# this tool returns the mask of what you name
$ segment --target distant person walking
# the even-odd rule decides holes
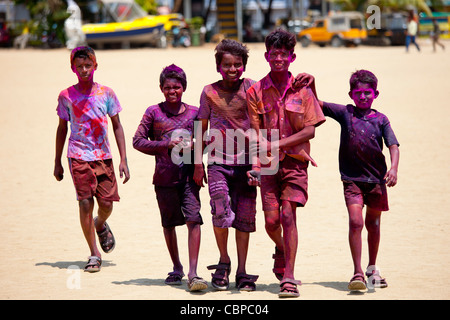
[[[413,43],[416,47],[419,52],[420,52],[420,48],[415,39],[418,31],[418,25],[413,13],[411,13],[408,18],[407,30],[406,43],[406,52],[409,52],[409,47],[410,43]]]
[[[445,47],[439,40],[441,32],[439,25],[436,19],[434,18],[432,19],[433,23],[433,32],[431,35],[431,37],[433,45],[433,52],[436,52],[436,44],[440,46],[444,51],[445,49]]]

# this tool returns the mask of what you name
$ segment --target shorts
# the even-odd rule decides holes
[[[112,159],[99,160],[95,161],[87,161],[71,158],[69,158],[69,166],[76,192],[78,201],[88,199],[95,197],[110,201],[119,201],[120,199],[118,192],[118,188],[113,165]]]
[[[160,186],[155,186],[155,191],[161,218],[161,223],[164,228],[169,228],[183,225],[187,222],[193,222],[199,224],[203,224],[202,218],[200,212],[201,207],[199,194],[200,188],[191,178],[190,180],[172,187]]]
[[[221,228],[227,228],[232,227],[243,232],[252,232],[256,231],[256,201],[257,191],[255,186],[248,185],[247,172],[251,170],[251,165],[239,166],[231,166],[219,164],[208,165],[208,183],[213,226]]]
[[[345,201],[347,206],[354,204],[358,204],[362,206],[366,205],[374,210],[385,211],[389,210],[388,202],[387,189],[385,184],[370,183],[344,180],[343,183]]]
[[[272,211],[279,210],[281,206],[281,201],[285,200],[297,203],[297,206],[303,207],[306,203],[308,199],[308,178],[307,169],[309,163],[297,160],[287,155],[279,164],[279,168],[277,173],[273,175],[261,175],[261,194],[263,209],[263,211]]]

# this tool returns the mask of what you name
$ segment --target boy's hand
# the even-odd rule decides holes
[[[248,183],[251,186],[260,186],[261,184],[261,174],[260,169],[258,169],[254,168],[253,170],[247,171]]]
[[[59,181],[63,180],[64,174],[64,170],[61,164],[55,164],[54,171],[54,175],[57,181]]]
[[[130,178],[129,168],[128,167],[126,159],[125,161],[121,161],[119,168],[120,178],[123,178],[124,175],[125,177],[124,181],[123,179],[123,184],[125,184]]]
[[[385,176],[386,184],[388,187],[392,187],[396,185],[397,183],[397,170],[391,168],[386,174]]]
[[[199,187],[204,187],[204,182],[206,185],[207,181],[207,177],[206,177],[204,169],[203,164],[195,164],[194,169],[193,179],[197,185],[201,186]]]
[[[297,90],[302,88],[303,87],[312,87],[315,83],[314,84],[315,79],[312,75],[305,73],[299,73],[295,78],[293,85],[293,88]]]

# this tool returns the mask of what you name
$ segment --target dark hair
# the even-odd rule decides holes
[[[265,38],[265,42],[266,50],[268,53],[272,48],[281,49],[283,48],[290,51],[292,53],[293,53],[296,43],[296,39],[295,35],[285,30],[281,29],[278,29],[273,31]]]
[[[371,72],[367,70],[358,70],[352,74],[350,78],[350,91],[351,91],[356,87],[358,83],[364,83],[369,85],[372,89],[376,90],[377,88],[378,80],[375,75]]]
[[[242,58],[244,69],[248,61],[249,51],[247,47],[241,43],[235,40],[229,39],[223,39],[215,48],[216,53],[215,54],[216,65],[218,70],[220,65],[224,54],[228,53]]]
[[[183,89],[186,90],[187,84],[187,78],[185,72],[179,67],[174,64],[171,65],[164,68],[160,75],[160,86],[163,86],[166,79],[175,79],[179,81],[182,85]]]
[[[85,46],[79,46],[81,47],[74,48],[71,52],[70,60],[71,64],[71,66],[73,66],[73,62],[75,58],[81,58],[85,59],[87,58],[91,59],[96,65],[96,56],[94,51],[91,47]]]

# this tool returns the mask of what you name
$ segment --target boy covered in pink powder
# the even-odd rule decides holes
[[[108,126],[107,115],[110,117],[120,156],[119,172],[121,178],[125,176],[123,183],[127,182],[130,177],[127,161],[124,133],[118,114],[122,109],[118,100],[113,90],[94,81],[94,73],[97,68],[96,56],[94,50],[89,47],[79,47],[72,50],[70,57],[71,69],[77,75],[78,83],[64,90],[59,93],[57,111],[59,122],[56,137],[56,151],[54,169],[54,175],[57,181],[62,181],[64,171],[61,161],[62,154],[68,130],[68,122],[72,123],[70,129],[71,133],[68,144],[69,169],[73,180],[79,205],[80,221],[84,236],[90,249],[90,255],[84,270],[88,272],[95,272],[100,271],[102,261],[100,252],[97,247],[94,230],[97,233],[102,250],[106,253],[110,253],[115,247],[115,240],[113,234],[106,221],[111,215],[114,201],[120,201],[107,132]],[[94,196],[97,200],[98,208],[98,216],[93,220]]]
[[[199,193],[200,187],[193,179],[193,172],[191,146],[190,138],[193,134],[194,123],[198,113],[198,108],[187,104],[182,101],[182,97],[187,85],[186,73],[179,67],[173,64],[163,69],[160,75],[160,88],[166,101],[148,107],[145,112],[133,138],[133,147],[141,152],[155,157],[156,163],[153,180],[157,200],[166,244],[173,264],[173,271],[168,274],[165,283],[169,285],[181,285],[184,274],[183,266],[180,260],[176,231],[176,227],[186,224],[188,229],[188,240],[189,268],[187,285],[190,291],[200,291],[207,288],[207,282],[197,275],[197,268],[201,236],[201,226],[203,222],[200,212],[201,206]],[[174,156],[183,152],[183,160]]]
[[[310,156],[310,140],[314,138],[316,127],[326,121],[319,104],[311,90],[305,87],[298,90],[296,80],[289,70],[291,63],[295,61],[296,57],[294,50],[296,43],[295,35],[283,30],[275,30],[268,35],[265,40],[266,51],[264,55],[270,67],[270,72],[247,91],[248,111],[252,128],[259,132],[263,129],[268,130],[267,134],[268,140],[266,147],[258,140],[258,149],[273,150],[273,145],[278,145],[278,150],[273,151],[279,154],[271,154],[279,169],[271,174],[263,174],[264,164],[258,156],[258,163],[252,163],[254,171],[261,172],[261,195],[265,220],[265,227],[269,237],[275,242],[274,266],[273,271],[280,282],[279,297],[299,297],[299,292],[297,286],[300,282],[294,278],[294,269],[298,243],[298,236],[296,216],[296,209],[305,205],[308,198],[308,178],[307,169],[309,162],[315,163]],[[278,133],[279,141],[273,136],[273,132]]]
[[[202,138],[208,127],[208,122],[210,127],[209,133],[207,179],[204,170],[200,152],[196,152],[194,179],[199,185],[203,185],[203,181],[208,181],[212,217],[214,232],[220,256],[218,264],[207,267],[216,270],[212,275],[212,286],[218,290],[227,290],[229,286],[229,277],[231,270],[231,260],[227,250],[229,230],[232,226],[236,231],[236,241],[238,261],[236,273],[236,286],[239,290],[248,291],[254,291],[256,287],[255,283],[259,276],[246,274],[246,263],[250,234],[256,230],[255,222],[256,216],[256,187],[248,184],[247,172],[251,170],[248,154],[248,150],[245,146],[246,132],[250,128],[246,100],[246,92],[255,81],[241,77],[246,67],[248,56],[248,48],[235,40],[225,39],[216,46],[216,70],[221,74],[222,79],[204,87],[200,100],[199,117],[201,122]],[[197,144],[205,148],[204,139]]]
[[[358,70],[351,75],[350,82],[350,88],[349,95],[356,105],[342,105],[320,101],[324,114],[336,120],[341,125],[341,132],[339,154],[339,168],[344,191],[344,196],[349,216],[349,242],[354,268],[354,274],[348,285],[348,289],[352,291],[359,291],[368,288],[387,288],[387,280],[381,277],[376,264],[380,240],[380,232],[381,212],[389,210],[386,186],[391,187],[396,186],[399,161],[399,144],[388,119],[385,115],[372,108],[372,104],[379,94],[377,88],[378,80],[374,74],[367,70]],[[369,260],[368,267],[364,275],[361,265],[362,240],[361,233],[365,224],[368,234],[368,242]],[[383,151],[383,142],[389,150],[392,165],[388,171]],[[301,83],[307,82],[316,93],[314,78],[308,74]],[[364,222],[363,213],[364,204],[367,208]],[[365,279],[366,275],[369,282],[368,284]]]

